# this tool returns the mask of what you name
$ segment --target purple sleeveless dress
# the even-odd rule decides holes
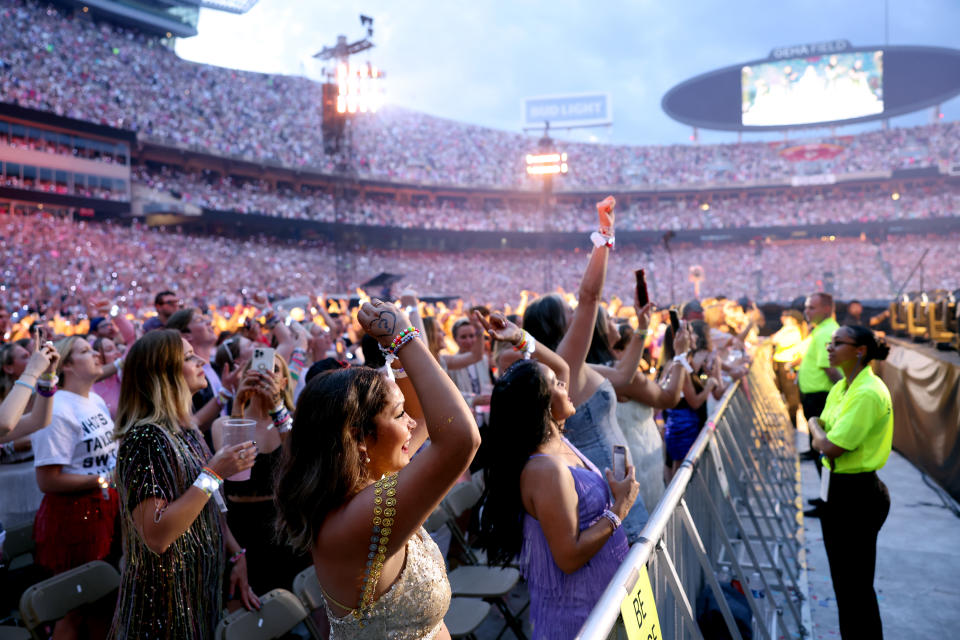
[[[523,542],[520,558],[520,568],[528,584],[530,596],[530,617],[534,640],[566,640],[575,636],[628,552],[629,547],[623,527],[619,528],[601,549],[583,566],[572,574],[566,574],[556,565],[538,520],[526,513],[524,517]],[[587,468],[569,467],[578,495],[578,511],[579,531],[586,529],[602,518],[602,512],[612,506],[612,497],[606,480],[595,466],[565,439]]]

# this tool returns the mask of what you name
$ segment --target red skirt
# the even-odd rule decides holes
[[[34,539],[36,543],[35,563],[57,574],[94,560],[102,560],[109,555],[114,539],[119,507],[119,497],[115,489],[109,489],[109,499],[105,500],[101,490],[74,494],[64,494],[46,493],[35,517],[34,528]]]

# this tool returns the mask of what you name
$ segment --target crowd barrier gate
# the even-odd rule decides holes
[[[802,537],[800,469],[795,450],[795,432],[774,381],[768,349],[760,348],[746,378],[728,389],[690,450],[641,533],[641,540],[634,544],[576,637],[585,640],[626,637],[620,604],[637,585],[641,568],[647,566],[661,627],[650,634],[649,639],[702,639],[695,606],[705,584],[712,590],[732,639],[743,640],[719,584],[717,572],[727,572],[742,585],[755,621],[755,639],[802,638],[809,633],[809,610],[801,614],[806,591]],[[765,598],[754,597],[747,585],[750,578],[758,573]]]

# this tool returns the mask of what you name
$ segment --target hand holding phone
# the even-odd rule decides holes
[[[251,361],[251,365],[250,369],[267,375],[272,375],[274,370],[275,356],[275,349],[268,347],[255,347]]]
[[[636,305],[639,309],[645,306],[649,303],[649,297],[645,275],[645,271],[643,268],[635,270],[636,287],[635,294]]]
[[[627,464],[626,447],[622,445],[613,445],[613,474],[615,479],[619,481],[624,479],[626,475]]]
[[[676,309],[670,309],[669,312],[670,323],[673,330],[674,335],[676,336],[680,330],[680,320],[679,315]]]

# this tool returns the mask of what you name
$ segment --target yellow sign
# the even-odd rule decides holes
[[[655,603],[653,591],[646,566],[640,569],[640,573],[635,585],[621,603],[621,614],[629,640],[660,640],[661,634],[658,615]]]

